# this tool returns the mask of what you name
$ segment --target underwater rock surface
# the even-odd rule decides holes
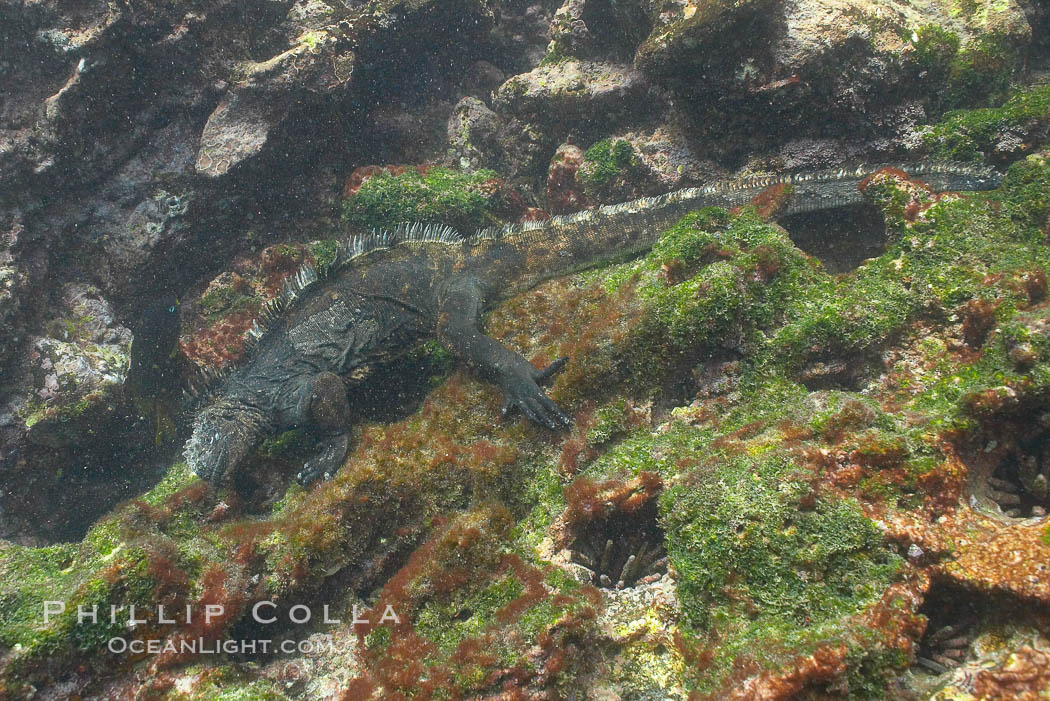
[[[1050,692],[1050,156],[1045,13],[1029,4],[920,2],[508,3],[463,1],[221,0],[195,3],[0,3],[0,466],[0,696],[7,698],[292,699],[527,698],[548,699],[1039,698]],[[731,177],[890,159],[937,158],[995,165],[1007,174],[996,191],[940,194],[902,171],[885,168],[863,182],[863,208],[775,219],[789,192],[776,188],[736,211],[709,208],[684,216],[644,255],[548,282],[501,304],[483,320],[487,332],[541,367],[568,355],[548,394],[575,419],[563,433],[500,417],[501,394],[429,342],[394,363],[366,367],[354,379],[354,448],[333,479],[303,490],[293,478],[323,436],[299,428],[268,439],[231,484],[211,490],[178,458],[192,409],[171,408],[170,423],[123,395],[133,320],[156,299],[175,289],[182,306],[180,354],[210,371],[242,361],[248,330],[299,265],[331,263],[339,236],[411,217],[471,227],[534,219]]]

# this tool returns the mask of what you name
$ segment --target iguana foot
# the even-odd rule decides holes
[[[568,358],[563,356],[542,370],[537,370],[522,359],[521,367],[526,369],[516,372],[509,372],[501,383],[505,395],[500,415],[505,419],[518,409],[530,421],[552,430],[573,425],[572,419],[545,394],[541,387],[566,365]]]
[[[320,478],[328,479],[338,470],[349,451],[350,443],[350,433],[344,433],[329,437],[323,443],[320,452],[306,462],[297,476],[297,480],[302,486],[307,486]]]

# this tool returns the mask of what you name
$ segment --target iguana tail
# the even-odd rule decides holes
[[[596,208],[543,221],[529,222],[480,231],[468,241],[472,250],[463,265],[477,269],[479,278],[498,288],[498,298],[509,297],[544,280],[648,249],[670,227],[687,213],[709,206],[731,208],[748,204],[759,194],[774,186],[789,186],[791,194],[778,216],[853,205],[864,202],[860,184],[870,175],[884,168],[894,169],[909,177],[919,177],[936,190],[987,190],[998,186],[1003,177],[992,169],[965,164],[932,162],[918,164],[861,166],[855,169],[842,169],[785,175],[747,177]]]

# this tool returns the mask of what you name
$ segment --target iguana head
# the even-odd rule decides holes
[[[262,412],[251,406],[240,405],[228,399],[220,399],[201,411],[194,424],[193,432],[184,449],[184,455],[189,466],[201,479],[218,485],[233,474],[242,460],[258,447],[267,432],[266,422]]]

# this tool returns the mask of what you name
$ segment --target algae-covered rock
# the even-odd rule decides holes
[[[26,400],[24,419],[30,441],[57,448],[94,439],[89,436],[95,426],[105,422],[104,416],[115,411],[120,401],[120,387],[127,372],[131,332],[117,323],[112,310],[96,289],[87,286],[69,285],[63,292],[59,315],[48,326],[50,335],[34,339],[31,360],[34,364],[36,381],[33,395]]]
[[[448,123],[448,137],[450,149],[450,157],[463,169],[475,170],[479,168],[489,168],[498,167],[502,159],[498,136],[502,126],[501,119],[480,100],[473,97],[464,97],[455,107]]]
[[[162,650],[148,683],[163,685],[168,673],[203,684],[194,665],[214,666],[199,654],[162,651],[184,639],[237,640],[259,635],[251,611],[263,601],[282,618],[303,601],[325,604],[343,623],[316,622],[308,634],[358,643],[341,650],[354,674],[341,676],[313,653],[295,652],[289,660],[315,676],[299,681],[235,661],[211,683],[228,690],[267,690],[275,678],[295,689],[333,689],[367,698],[432,689],[454,696],[493,693],[507,684],[539,694],[579,690],[788,698],[807,689],[878,698],[900,677],[924,628],[923,595],[932,574],[1040,598],[1042,589],[990,579],[977,546],[940,533],[954,511],[969,513],[959,466],[946,442],[982,415],[985,392],[1004,385],[1037,401],[1050,386],[1041,349],[1024,369],[1009,358],[1008,347],[1023,332],[1009,325],[1044,313],[1015,274],[1045,265],[1046,250],[1029,216],[1040,195],[1024,186],[1042,167],[1035,160],[1017,165],[994,206],[982,197],[930,198],[911,219],[894,194],[914,186],[888,171],[870,185],[899,234],[876,261],[835,279],[793,246],[784,231],[747,211],[706,210],[685,218],[645,257],[569,281],[553,281],[496,309],[488,329],[538,361],[566,353],[573,359],[550,391],[578,420],[570,436],[558,437],[520,423],[497,423],[498,397],[491,388],[457,371],[408,416],[362,427],[354,453],[333,480],[308,491],[293,488],[269,506],[252,505],[228,490],[214,495],[177,467],[159,487],[98,523],[77,550],[5,549],[8,571],[32,561],[75,602],[146,600],[224,606],[224,615],[207,622],[160,624],[151,611],[147,624],[119,634],[128,641],[156,639]],[[43,627],[26,626],[45,593],[11,580],[7,635],[22,642],[5,671],[9,690],[71,677],[74,662],[99,669],[116,629],[81,627],[68,610]],[[949,314],[975,298],[998,298],[1000,313],[982,343],[982,357],[925,341],[918,327],[964,336]],[[874,347],[888,350],[865,367],[863,388],[810,389],[796,375],[813,354],[854,359]],[[703,374],[711,355],[725,357],[726,386],[716,391]],[[398,615],[353,625],[353,604]],[[287,623],[266,633],[301,642],[308,633]],[[86,693],[100,677],[130,679],[118,669],[77,678]],[[917,511],[923,531],[889,516]],[[871,302],[867,317],[856,316],[859,294]],[[927,562],[914,552],[940,552],[948,560]],[[631,602],[654,609],[632,618]]]
[[[736,138],[749,138],[741,129],[745,123],[774,133],[759,139],[781,142],[792,136],[788,123],[818,137],[828,136],[827,121],[851,133],[852,142],[901,119],[896,108],[902,98],[922,99],[933,113],[1001,96],[1033,33],[1019,3],[976,3],[961,9],[952,3],[861,3],[822,1],[786,4],[772,2],[684,3],[660,13],[650,36],[638,46],[634,65],[658,78],[680,98],[696,105],[696,126],[716,135],[724,123],[734,123]]]
[[[0,204],[15,204],[0,220],[0,323],[15,330],[5,356],[27,362],[3,377],[1,418],[3,475],[0,556],[0,696],[15,698],[921,698],[938,692],[990,697],[1046,693],[1050,439],[1049,197],[1044,88],[1007,87],[1021,58],[1042,60],[1026,23],[1042,11],[1013,3],[613,3],[567,0],[544,32],[554,6],[421,1],[257,3],[6,4],[0,10],[0,69],[16,97],[0,113]],[[245,329],[301,263],[325,270],[345,229],[387,228],[409,218],[471,228],[519,218],[534,198],[561,212],[745,173],[819,167],[907,148],[917,154],[990,162],[1008,169],[999,190],[942,194],[903,170],[884,167],[861,184],[865,207],[771,221],[793,192],[782,186],[733,211],[709,208],[683,216],[648,253],[549,282],[498,305],[483,321],[485,331],[540,366],[568,356],[548,393],[575,421],[563,433],[500,417],[500,394],[432,343],[353,374],[353,449],[332,479],[304,490],[292,478],[323,435],[302,426],[267,440],[231,485],[202,484],[142,416],[110,412],[130,338],[121,324],[172,282],[185,308],[184,351],[207,368],[240,362]],[[855,247],[858,220],[878,234],[844,266],[822,265],[831,246]]]
[[[550,29],[550,41],[544,63],[554,63],[571,57],[584,59],[589,58],[607,57],[622,61],[631,57],[637,45],[645,36],[651,25],[645,3],[627,2],[612,4],[601,3],[590,0],[568,0],[555,12]]]
[[[463,232],[472,232],[491,222],[491,210],[495,208],[500,183],[493,171],[460,172],[444,168],[420,168],[394,172],[380,172],[368,177],[344,203],[343,220],[363,230],[380,230],[398,223],[409,222],[443,223]]]
[[[917,149],[944,160],[989,162],[1000,163],[1010,162],[1027,153],[1045,140],[1050,119],[1050,88],[1044,87],[1015,92],[1002,106],[949,112],[939,123],[916,130]]]
[[[493,93],[493,107],[502,114],[512,115],[520,120],[552,125],[557,129],[561,120],[588,120],[588,131],[606,130],[630,116],[644,112],[647,106],[643,98],[648,88],[643,75],[629,66],[571,59],[541,65],[529,73],[516,76],[506,82]]]

